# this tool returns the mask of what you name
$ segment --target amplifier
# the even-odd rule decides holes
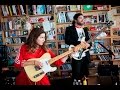
[[[97,72],[98,70],[98,75],[101,76],[112,76],[110,75],[115,76],[119,75],[118,69],[119,71],[118,65],[98,65]]]

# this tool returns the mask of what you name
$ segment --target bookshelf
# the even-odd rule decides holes
[[[64,40],[64,36],[66,28],[67,27],[71,25],[72,24],[73,16],[77,13],[81,12],[81,5],[56,5],[55,11],[56,23],[57,36],[58,48],[58,55],[62,54],[64,52],[68,51],[69,46],[65,44]],[[70,78],[72,74],[72,72],[71,59],[69,58],[66,63],[59,68],[59,71],[61,78]]]
[[[102,27],[106,25],[106,21],[108,20],[107,15],[108,12],[112,10],[111,5],[88,5],[88,7],[84,5],[1,5],[1,10],[0,8],[1,15],[0,21],[1,19],[1,25],[2,29],[0,31],[3,39],[3,44],[7,46],[9,49],[9,54],[13,57],[13,61],[20,45],[25,42],[23,41],[26,37],[27,39],[28,33],[29,35],[30,30],[26,30],[26,28],[24,27],[24,22],[18,22],[18,24],[17,25],[13,27],[9,27],[9,22],[12,21],[11,24],[17,23],[16,20],[25,21],[28,16],[29,20],[26,21],[29,21],[31,23],[32,27],[36,27],[39,26],[39,22],[43,20],[47,22],[49,22],[49,31],[46,31],[48,37],[47,42],[47,46],[53,50],[56,54],[57,55],[59,55],[64,52],[67,51],[69,46],[65,44],[64,39],[64,34],[66,27],[71,25],[72,19],[74,14],[80,12],[85,16],[85,22],[86,26],[90,29],[90,34],[94,36],[97,32],[101,30]],[[96,50],[101,46],[97,47],[98,46],[97,42],[99,41],[103,44],[109,48],[111,48],[113,51],[113,43],[115,36],[113,35],[114,27],[111,28],[105,31],[107,33],[107,37],[96,40],[95,38],[93,41],[93,46],[90,51],[91,53],[91,60],[96,63],[102,61],[99,57],[103,55],[108,55],[108,54],[104,49]],[[51,79],[70,78],[71,74],[71,61],[69,58],[68,61],[62,66],[58,68],[58,70],[52,73],[49,73],[51,78]],[[118,20],[117,23],[118,28],[120,29],[119,26],[119,21],[118,16],[119,18],[119,13],[116,13],[114,16],[115,20]],[[43,8],[41,11],[36,10],[42,7]],[[119,35],[117,35],[116,38],[119,38]],[[119,33],[118,30],[117,28],[117,33]],[[21,24],[19,23],[23,23],[23,24]],[[119,46],[119,44],[116,45]],[[4,8],[4,13],[3,11]]]
[[[120,56],[119,58],[120,52],[119,54],[120,50],[120,46],[119,42],[120,34],[119,36],[120,29],[119,25],[120,27],[120,20],[119,22],[120,18],[119,20],[120,16],[119,13],[120,15],[120,6],[115,6],[113,7],[112,8],[110,13],[114,13],[111,15],[114,17],[110,18],[114,21],[114,24],[111,29],[111,39],[112,49],[115,55],[114,61],[114,65],[115,64],[120,66],[119,59],[120,61]]]

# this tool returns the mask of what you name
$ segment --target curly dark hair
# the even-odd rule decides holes
[[[78,17],[84,14],[80,13],[76,13],[73,17],[72,25],[74,26],[75,24],[75,19],[76,21]]]

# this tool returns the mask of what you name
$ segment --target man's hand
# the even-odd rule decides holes
[[[86,48],[84,49],[86,49],[91,46],[90,45],[89,43],[86,43]]]
[[[84,48],[86,49],[86,42],[85,41],[81,41],[80,45],[82,46],[77,45],[79,46],[74,47],[74,52],[76,52],[81,49]]]

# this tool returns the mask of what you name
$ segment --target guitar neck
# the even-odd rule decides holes
[[[69,53],[70,55],[73,51],[73,49],[68,51],[67,51],[53,58],[49,60],[49,64],[51,64],[60,59],[68,55]],[[75,47],[83,48],[84,47],[80,44],[76,46]]]
[[[72,53],[73,51],[74,50],[69,50],[69,51],[62,53],[62,54],[55,57],[49,60],[49,64],[51,64],[60,59],[66,56],[67,55]]]

